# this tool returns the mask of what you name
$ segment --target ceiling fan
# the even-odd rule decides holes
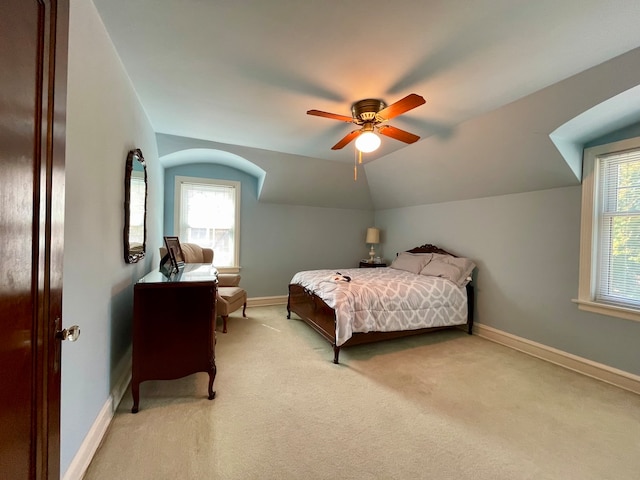
[[[381,134],[409,144],[416,142],[421,137],[384,123],[388,120],[405,113],[425,103],[425,99],[421,96],[416,94],[410,94],[400,100],[390,105],[379,99],[364,99],[356,102],[351,106],[352,117],[315,110],[309,110],[306,114],[318,116],[355,124],[362,127],[349,133],[333,146],[332,151],[341,149],[355,139],[357,149],[361,152],[367,153],[376,150],[380,144],[380,138],[373,132],[377,131]]]

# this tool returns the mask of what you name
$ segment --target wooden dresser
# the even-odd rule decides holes
[[[215,338],[217,270],[209,264],[187,264],[184,270],[168,279],[158,271],[149,273],[134,285],[134,295],[132,379],[133,413],[137,413],[139,406],[139,388],[141,382],[149,380],[167,380],[179,378],[198,372],[207,372],[209,376],[208,399],[214,399],[213,383],[216,375],[215,352]]]

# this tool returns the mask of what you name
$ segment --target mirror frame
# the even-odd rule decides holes
[[[127,264],[136,263],[145,256],[146,250],[147,224],[147,192],[148,188],[147,177],[147,170],[144,158],[140,149],[129,150],[127,157],[124,182],[125,186],[124,213],[124,227],[123,231],[124,259]],[[134,169],[134,162],[139,162],[143,168],[144,174],[145,193],[144,198],[144,231],[142,247],[134,251],[131,247],[129,240],[130,236],[130,208],[131,184],[132,172]]]

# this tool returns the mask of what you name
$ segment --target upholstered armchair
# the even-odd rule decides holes
[[[241,276],[238,274],[227,274],[221,273],[218,275],[217,302],[216,308],[217,314],[223,318],[223,333],[227,333],[227,320],[229,315],[243,306],[242,314],[246,319],[246,312],[247,294],[245,290],[239,286]],[[214,255],[213,249],[202,247],[196,244],[188,243],[182,243],[181,247],[184,257],[185,263],[212,263]],[[162,259],[167,252],[166,247],[160,247],[160,255]]]

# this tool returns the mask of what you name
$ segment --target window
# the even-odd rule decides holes
[[[199,178],[183,177],[177,176],[175,180],[175,230],[180,238],[181,242],[194,243],[203,247],[214,248],[214,264],[221,271],[239,271],[239,236],[240,182]]]
[[[640,321],[640,138],[637,138],[586,149],[584,158],[579,293],[577,302],[581,309],[603,314]]]

